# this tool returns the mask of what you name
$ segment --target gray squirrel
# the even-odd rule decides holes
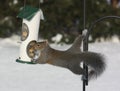
[[[90,81],[90,79],[98,76],[102,74],[105,69],[106,66],[103,55],[99,54],[100,53],[90,52],[82,52],[80,48],[81,46],[82,41],[84,36],[80,35],[75,39],[76,40],[72,43],[74,44],[68,49],[64,51],[54,49],[50,47],[48,41],[38,42],[37,41],[35,45],[34,46],[35,50],[37,50],[41,51],[39,58],[35,60],[35,63],[42,64],[51,64],[51,65],[63,67],[68,69],[74,73],[78,75],[84,75],[85,73],[84,69],[79,65],[83,62],[87,65],[88,65],[88,66],[90,70],[88,74],[88,78]]]

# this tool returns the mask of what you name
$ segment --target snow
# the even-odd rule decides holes
[[[69,70],[62,68],[46,64],[45,65],[35,64],[37,65],[24,64],[16,63],[15,61],[19,56],[19,43],[18,45],[19,38],[15,36],[13,37],[4,39],[0,39],[0,52],[1,50],[0,59],[0,91],[82,91],[82,85],[81,76],[76,75],[69,71]],[[99,52],[105,55],[107,66],[106,70],[100,77],[95,80],[90,81],[88,86],[87,87],[87,91],[120,91],[120,85],[119,87],[120,77],[119,79],[120,75],[120,43],[104,42],[100,43],[93,43],[89,44],[89,49],[90,51]],[[54,45],[50,45],[54,48],[64,50],[70,47],[70,45],[67,45],[59,46],[52,44]]]
[[[61,33],[60,35],[59,32],[56,36],[52,37],[52,42],[53,40],[56,44],[61,41],[62,37],[63,37]]]

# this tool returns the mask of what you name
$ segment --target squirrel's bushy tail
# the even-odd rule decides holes
[[[98,53],[86,52],[82,54],[83,56],[82,57],[83,57],[83,60],[84,60],[85,64],[87,64],[88,65],[88,67],[91,67],[89,68],[90,70],[88,74],[88,79],[90,80],[91,78],[94,78],[100,76],[103,72],[105,70],[105,67],[106,67],[105,61],[104,61],[104,57],[101,54],[98,54]],[[84,57],[85,56],[85,57]]]

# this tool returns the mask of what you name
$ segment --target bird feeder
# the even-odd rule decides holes
[[[40,20],[43,20],[44,19],[42,10],[38,8],[34,8],[30,6],[25,6],[18,15],[19,18],[23,19],[22,24],[21,40],[20,51],[19,58],[15,61],[22,63],[28,63],[32,64],[33,62],[30,60],[36,55],[32,52],[35,50],[31,50],[31,46],[33,46],[38,39],[38,36],[40,24]]]

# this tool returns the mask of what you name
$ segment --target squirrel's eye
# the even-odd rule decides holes
[[[39,46],[41,45],[36,45]]]

